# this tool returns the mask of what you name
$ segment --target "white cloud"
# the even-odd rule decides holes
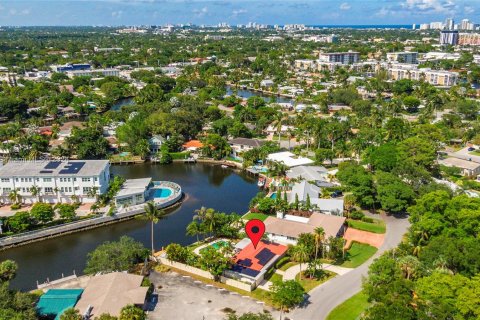
[[[382,7],[380,10],[375,13],[375,16],[382,17],[384,17],[391,14],[392,12],[392,11],[385,7]]]
[[[406,0],[401,6],[406,9],[413,11],[431,13],[451,13],[456,7],[454,1],[450,0]]]
[[[351,7],[351,5],[345,2],[346,3],[342,3],[339,8],[341,9],[339,10],[349,10]]]
[[[232,13],[232,17],[237,17],[241,15],[246,14],[248,11],[245,9],[236,9],[238,10],[233,10]]]
[[[114,18],[118,18],[117,19],[122,17],[123,13],[123,11],[121,10],[117,10],[119,11],[115,11],[111,12],[111,16]]]
[[[197,17],[201,17],[205,16],[208,12],[208,8],[206,7],[204,7],[200,9],[194,9],[193,12]]]
[[[471,14],[475,12],[475,9],[473,7],[469,6],[465,6],[464,9],[464,13],[467,14]]]

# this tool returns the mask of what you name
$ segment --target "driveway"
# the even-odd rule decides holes
[[[384,252],[397,246],[401,241],[409,226],[408,216],[382,216],[386,224],[387,231],[385,236],[385,240],[375,255],[365,263],[349,272],[341,276],[337,276],[309,292],[310,296],[308,303],[304,307],[295,309],[292,313],[288,315],[292,320],[302,320],[313,319],[320,320],[325,319],[330,312],[337,306],[361,290],[362,277],[367,276],[368,268],[375,258],[379,257]]]
[[[362,243],[368,244],[377,248],[380,248],[384,241],[385,234],[379,234],[365,231],[351,228],[348,228],[344,235],[345,240],[347,240],[346,247],[349,248],[352,241],[356,241]]]
[[[153,311],[149,311],[148,316],[149,320],[175,319],[176,320],[224,320],[227,314],[221,310],[227,308],[235,309],[237,316],[247,312],[252,312],[256,313],[261,312],[265,309],[272,313],[275,320],[278,316],[278,313],[251,298],[242,296],[236,293],[214,287],[195,280],[189,277],[183,276],[173,272],[161,273],[154,272],[149,276],[156,289],[161,285],[161,289],[157,289],[158,296],[158,300]]]

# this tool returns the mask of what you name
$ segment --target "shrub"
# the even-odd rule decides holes
[[[354,210],[350,215],[351,218],[355,220],[361,220],[365,217],[364,213],[360,211]]]
[[[17,210],[21,208],[21,204],[17,203],[13,204],[9,207],[13,210]]]
[[[37,222],[42,223],[46,223],[52,221],[54,217],[54,211],[52,206],[48,204],[44,203],[36,203],[32,208],[30,212],[31,215]]]
[[[374,222],[374,219],[369,217],[364,217],[361,219],[363,222],[372,223]]]

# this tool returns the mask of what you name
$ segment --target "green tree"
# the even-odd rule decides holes
[[[6,282],[12,280],[16,275],[16,271],[17,273],[18,266],[14,261],[10,260],[5,260],[0,263],[0,282]]]
[[[165,219],[167,215],[167,213],[163,210],[161,210],[157,209],[156,205],[153,201],[149,201],[149,203],[148,201],[144,207],[145,213],[145,214],[140,216],[140,218],[150,221],[151,225],[151,252],[152,256],[153,256],[155,252],[154,247],[154,224],[158,223],[161,220]]]
[[[144,261],[144,260],[148,255],[148,251],[141,243],[123,235],[118,242],[106,242],[99,246],[93,251],[88,254],[87,259],[86,267],[84,271],[88,274],[94,274],[98,272],[127,271],[131,269],[136,264]]]
[[[53,208],[50,204],[42,203],[35,203],[32,208],[30,212],[30,214],[37,222],[41,223],[45,223],[49,222],[53,220],[55,214]]]
[[[411,202],[413,201],[414,195],[413,189],[396,176],[392,174],[384,172],[378,172],[375,176],[376,184],[377,196],[380,203],[383,209],[389,212],[393,212],[393,213],[405,211]]]
[[[232,313],[231,313],[224,319],[227,320],[273,320],[273,318],[271,314],[266,312],[262,313],[257,313],[257,314],[249,312],[250,313],[244,313],[243,315],[239,316]]]
[[[301,303],[304,299],[305,290],[300,283],[294,280],[289,280],[284,282],[274,282],[271,287],[272,298],[275,303],[280,306],[280,319],[282,318],[282,314],[285,309],[289,309],[293,308]]]
[[[104,313],[102,314],[101,315],[97,317],[96,316],[94,320],[118,320],[118,318],[114,316],[112,316],[109,314]]]
[[[23,232],[27,230],[32,224],[33,223],[30,215],[29,212],[25,211],[18,211],[20,212],[16,212],[13,216],[8,217],[7,220],[6,224],[9,230],[15,233]]]
[[[67,308],[60,316],[60,320],[81,320],[84,318],[80,315],[79,311],[73,308]]]
[[[146,320],[146,316],[143,310],[136,306],[132,305],[127,305],[121,309],[120,314],[119,320]]]
[[[222,274],[225,270],[230,268],[232,264],[231,256],[231,252],[227,252],[229,251],[223,247],[219,250],[216,249],[211,246],[209,246],[200,252],[201,258],[199,259],[199,263],[202,269],[210,272],[214,277],[217,282]]]
[[[76,211],[75,213],[76,207],[75,205],[67,204],[58,204],[54,206],[56,207],[55,208],[58,212],[59,216],[63,219],[74,219],[76,216]]]
[[[300,271],[299,275],[301,281],[302,278],[302,265],[303,263],[307,263],[310,259],[310,254],[311,250],[307,246],[303,244],[300,244],[293,247],[292,257],[295,261],[299,262],[300,267]]]
[[[204,142],[204,146],[202,149],[204,154],[217,160],[219,160],[227,156],[231,152],[231,148],[226,139],[217,134],[209,134]]]

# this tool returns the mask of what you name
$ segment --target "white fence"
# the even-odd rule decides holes
[[[213,280],[214,276],[207,271],[197,268],[181,263],[170,260],[164,257],[157,257],[157,260],[163,264],[186,272],[208,279]],[[250,284],[242,282],[222,276],[220,278],[220,282],[227,285],[249,292],[253,291],[256,286],[254,283]]]

